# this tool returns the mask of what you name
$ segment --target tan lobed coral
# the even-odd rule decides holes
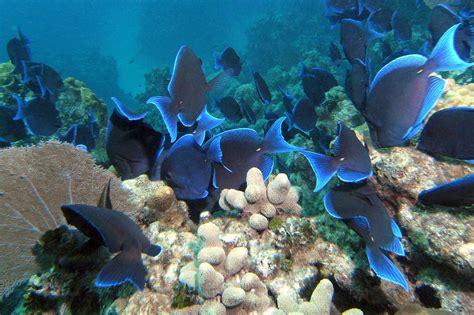
[[[474,107],[474,83],[464,84],[456,84],[454,79],[449,78],[445,79],[446,83],[444,95],[438,101],[432,113],[444,109],[454,107]]]
[[[9,294],[14,287],[31,276],[37,269],[35,258],[31,250],[35,243],[46,231],[56,228],[65,223],[60,207],[65,204],[74,203],[97,204],[104,185],[111,179],[111,197],[114,207],[131,215],[135,207],[128,200],[128,192],[122,188],[120,181],[110,173],[95,164],[89,154],[70,145],[56,142],[49,142],[35,146],[29,147],[0,149],[0,215],[1,219],[0,240],[0,297]]]
[[[263,313],[270,305],[270,300],[268,296],[266,287],[256,274],[248,272],[249,262],[249,253],[246,247],[238,246],[224,250],[224,243],[219,239],[222,235],[221,229],[213,223],[205,223],[199,227],[197,233],[201,247],[194,261],[188,263],[181,269],[179,277],[180,282],[197,291],[200,296],[206,300],[199,312],[212,314],[217,309],[223,310],[225,314],[239,314],[243,312],[252,312]],[[213,303],[209,303],[216,298]]]
[[[268,228],[269,221],[277,215],[279,211],[286,211],[292,214],[300,215],[301,206],[298,204],[299,194],[295,187],[292,187],[287,175],[282,173],[269,180],[268,184],[266,185],[261,171],[257,168],[253,168],[248,171],[246,180],[247,186],[244,192],[232,189],[224,189],[221,193],[219,203],[222,209],[229,211],[234,210],[240,210],[244,216],[249,216],[249,225],[257,231],[262,231]]]

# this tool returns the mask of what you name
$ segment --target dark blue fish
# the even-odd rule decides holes
[[[269,177],[272,172],[274,163],[269,154],[296,151],[301,151],[301,148],[288,144],[283,137],[281,131],[281,126],[285,118],[282,117],[275,122],[266,134],[264,140],[262,141],[255,130],[247,128],[240,128],[226,131],[215,136],[203,145],[205,151],[216,139],[220,139],[220,146],[223,152],[222,165],[216,165],[213,181],[214,187],[221,189],[238,189],[245,184],[247,171],[253,167],[259,168],[262,172],[265,179]]]
[[[359,1],[369,12],[373,13],[385,6],[385,0],[359,0]]]
[[[372,13],[371,14],[368,20],[368,21],[370,27],[378,32],[388,32],[392,30],[392,18],[393,12],[390,8],[386,7],[383,7],[378,10]]]
[[[178,199],[183,200],[193,200],[206,198],[208,194],[208,189],[211,183],[213,172],[213,163],[222,163],[222,152],[220,146],[220,137],[214,138],[211,144],[204,149],[200,145],[196,143],[192,135],[185,135],[178,139],[167,152],[161,165],[161,179],[168,183],[173,189]]]
[[[216,105],[224,116],[227,119],[234,122],[240,121],[243,117],[241,111],[240,106],[234,98],[230,96],[228,96],[219,100],[215,100]]]
[[[216,56],[215,61],[215,69],[221,69],[227,72],[233,76],[238,76],[242,69],[242,63],[239,56],[233,48],[229,47],[222,52],[220,56]]]
[[[21,71],[21,65],[22,61],[31,61],[30,41],[21,31],[19,27],[18,28],[19,38],[14,38],[8,41],[7,46],[7,53],[11,62],[15,67],[13,71],[17,73]]]
[[[328,155],[331,153],[330,150],[330,144],[333,139],[334,138],[325,133],[320,130],[317,127],[310,131],[310,137],[312,141],[314,146],[317,150],[318,151]]]
[[[1,138],[0,139],[0,148],[6,148],[10,146],[12,144],[8,141],[6,141]]]
[[[63,81],[59,73],[51,67],[46,64],[28,61],[22,61],[22,79],[23,83],[27,84],[33,92],[40,95],[44,97],[47,93],[52,97],[57,98],[59,92],[63,89],[64,85]]]
[[[392,46],[391,48],[390,41],[388,40],[383,40],[381,43],[381,54],[383,59],[387,58],[389,56],[393,53]]]
[[[443,184],[421,192],[418,196],[418,201],[425,205],[430,206],[462,207],[470,207],[474,205],[474,175],[470,175],[444,184]]]
[[[339,179],[345,182],[354,183],[360,182],[372,175],[371,163],[367,148],[359,140],[354,132],[343,124],[339,123],[339,131],[333,152],[333,156],[327,156],[322,154],[306,151],[301,152],[307,159],[317,178],[317,182],[314,191],[320,191],[331,180],[333,176],[337,174]]]
[[[138,115],[131,112],[116,99],[113,97],[116,107],[109,119],[105,139],[106,150],[109,160],[123,180],[135,178],[143,174],[151,175],[156,158],[163,146],[165,137],[143,121],[147,113]]]
[[[272,97],[271,93],[268,87],[268,86],[262,76],[257,72],[253,72],[253,76],[258,96],[261,101],[264,105],[267,105],[271,103]]]
[[[337,25],[341,23],[342,20],[347,19],[351,19],[361,21],[365,20],[369,17],[370,13],[369,11],[364,9],[361,13],[358,8],[354,8],[354,9],[344,11],[344,12],[334,14],[326,16],[330,23],[332,29]]]
[[[433,8],[430,21],[429,28],[432,38],[432,45],[434,46],[445,32],[451,27],[456,24],[462,24],[455,33],[455,47],[456,51],[464,61],[468,62],[470,59],[471,51],[474,39],[474,27],[470,21],[472,18],[472,14],[465,17],[457,14],[448,7],[444,5],[438,5]]]
[[[335,66],[339,66],[341,61],[342,61],[342,57],[340,52],[339,49],[335,43],[331,41],[329,49],[329,55],[332,61],[333,62],[337,65]]]
[[[345,87],[346,92],[348,96],[359,111],[363,111],[365,104],[370,83],[370,65],[367,65],[363,62],[361,60],[357,59],[355,63],[352,65],[351,69],[346,72]]]
[[[97,123],[91,109],[89,116],[89,122],[87,125],[83,124],[74,124],[66,131],[65,135],[58,135],[59,141],[64,141],[72,144],[76,146],[80,145],[84,146],[88,151],[94,149],[96,144],[96,139],[99,135],[100,127]]]
[[[241,104],[242,113],[245,118],[249,124],[255,124],[257,121],[256,115],[255,113],[250,106],[246,101],[241,100],[240,102]]]
[[[430,75],[434,72],[461,69],[473,66],[460,59],[454,48],[454,34],[459,25],[455,25],[446,32],[433,50],[429,58],[416,54],[403,56],[392,61],[383,67],[376,75],[370,86],[366,106],[363,113],[369,125],[374,146],[385,147],[402,145],[418,133],[422,127],[424,120],[444,91],[444,80]]]
[[[205,109],[203,113],[202,113],[197,122],[196,128],[192,131],[192,133],[196,142],[200,145],[202,145],[206,136],[206,135],[210,130],[215,128],[221,125],[225,120],[226,119],[220,119],[216,118],[209,114],[206,108]]]
[[[42,136],[52,136],[61,126],[61,122],[58,111],[56,108],[54,103],[46,97],[36,97],[25,102],[23,99],[16,95],[14,95],[17,102],[18,108],[16,115],[15,114],[14,120],[23,120],[23,121],[30,132],[35,135]]]
[[[289,129],[296,128],[304,132],[308,132],[315,128],[317,117],[314,107],[313,103],[307,98],[303,97],[296,103],[291,112],[286,112],[285,115],[287,116],[289,124]]]
[[[407,41],[411,39],[412,35],[412,31],[411,24],[408,18],[403,15],[398,11],[395,11],[392,16],[391,22],[393,30],[394,30],[395,37],[402,41]]]
[[[355,59],[366,60],[368,44],[370,41],[382,37],[383,34],[378,33],[369,28],[367,23],[362,22],[351,19],[345,19],[341,21],[340,42],[343,48],[344,53],[349,62],[353,64],[357,61]]]
[[[315,106],[321,105],[325,100],[326,98],[324,89],[320,81],[316,76],[312,75],[303,75],[301,79],[302,84],[305,95],[312,101]]]
[[[398,58],[403,56],[416,54],[421,55],[427,57],[429,56],[429,52],[426,50],[428,50],[424,44],[419,50],[407,49],[403,49],[393,52],[385,57],[382,62],[382,67],[384,66],[390,62]]]
[[[14,120],[15,115],[17,110],[8,107],[0,103],[0,140],[5,143],[9,143],[20,140],[26,137],[26,133],[25,126],[22,120]]]
[[[457,159],[468,160],[474,160],[474,134],[474,108],[466,107],[459,107],[457,108],[450,108],[439,111],[432,115],[429,119],[421,134],[417,149],[432,154],[439,154]]]
[[[360,4],[358,0],[325,0],[324,2],[328,13],[342,13],[346,11],[348,11],[357,10],[359,14],[362,12],[363,8],[361,2]]]
[[[301,63],[301,69],[300,67],[299,77],[302,78],[306,75],[310,75],[314,76],[318,80],[319,84],[325,92],[329,91],[332,87],[334,87],[338,85],[338,83],[334,76],[328,71],[324,69],[316,67],[311,68],[307,67],[306,67],[304,63]]]
[[[170,97],[164,96],[155,96],[148,99],[147,103],[155,105],[160,112],[173,142],[177,139],[177,126],[178,120],[186,126],[190,126],[195,123],[205,110],[206,102],[206,94],[210,91],[224,84],[229,75],[224,72],[217,76],[208,83],[202,70],[202,61],[195,54],[191,48],[182,45],[176,57],[172,76],[168,86],[168,90]]]
[[[392,282],[401,286],[407,291],[409,290],[408,284],[403,275],[386,255],[382,250],[389,251],[401,256],[405,256],[405,252],[402,244],[400,240],[402,236],[400,229],[396,223],[389,215],[383,203],[378,197],[374,189],[369,184],[361,185],[346,185],[348,184],[331,188],[324,197],[324,204],[327,211],[330,215],[338,219],[342,219],[363,238],[366,245],[366,251],[370,266],[379,277],[385,280]]]
[[[124,213],[111,209],[110,197],[107,197],[109,208],[105,208],[82,204],[73,204],[63,205],[61,209],[68,224],[75,226],[78,230],[95,242],[106,247],[110,253],[119,253],[102,268],[96,278],[95,285],[98,287],[107,287],[116,286],[128,282],[143,292],[145,285],[146,270],[141,257],[142,253],[152,256],[158,256],[162,251],[161,246],[150,243],[149,239],[145,236],[138,225]]]
[[[294,99],[292,95],[288,92],[285,92],[281,87],[280,90],[282,94],[282,102],[287,112],[291,112],[293,109],[293,103]]]

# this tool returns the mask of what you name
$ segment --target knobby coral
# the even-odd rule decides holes
[[[80,150],[69,144],[63,144],[56,142],[49,142],[35,146],[29,147],[4,149],[0,151],[0,216],[1,220],[0,241],[0,299],[9,294],[15,286],[28,279],[38,269],[31,249],[43,234],[47,231],[58,227],[66,223],[61,211],[61,205],[72,203],[96,204],[99,198],[100,192],[106,183],[111,179],[111,198],[115,208],[122,211],[129,211],[133,209],[132,205],[128,201],[128,193],[122,189],[120,181],[110,173],[95,164],[88,153]]]
[[[225,211],[236,210],[242,211],[245,216],[249,216],[249,223],[251,227],[258,231],[262,231],[268,228],[269,220],[273,218],[277,215],[278,210],[284,210],[297,215],[301,212],[301,208],[298,203],[299,197],[298,191],[292,186],[286,174],[281,173],[269,181],[266,185],[261,172],[258,168],[251,168],[247,174],[247,187],[245,192],[232,189],[224,189],[221,193],[219,204]]]

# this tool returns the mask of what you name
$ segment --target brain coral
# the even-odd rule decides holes
[[[0,150],[0,267],[0,298],[9,294],[16,285],[29,278],[37,269],[34,256],[30,250],[44,233],[65,223],[60,207],[64,204],[75,203],[96,204],[99,198],[100,192],[107,181],[111,180],[111,196],[114,207],[118,210],[128,211],[134,209],[128,201],[128,193],[121,188],[120,181],[110,173],[95,164],[88,154],[69,144],[63,144],[56,142],[48,142],[37,146],[20,148],[19,147]]]

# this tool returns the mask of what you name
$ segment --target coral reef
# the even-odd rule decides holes
[[[441,99],[437,103],[432,113],[444,109],[454,107],[474,107],[474,83],[462,84],[457,84],[454,79],[448,78],[446,80],[445,93]]]
[[[8,295],[15,286],[26,280],[39,269],[31,250],[42,234],[65,223],[60,207],[64,204],[75,203],[97,204],[100,192],[109,179],[112,186],[111,197],[117,209],[128,212],[133,211],[134,207],[128,200],[126,191],[122,189],[120,181],[111,174],[95,164],[89,154],[78,149],[71,145],[54,142],[49,142],[40,145],[26,148],[8,148],[0,151],[0,211],[2,218],[2,229],[0,233],[0,242],[2,250],[0,261],[0,297]]]
[[[257,168],[253,168],[248,171],[246,181],[247,185],[244,192],[232,189],[224,189],[221,193],[219,203],[221,208],[228,211],[237,210],[241,212],[244,217],[248,217],[249,225],[255,230],[260,232],[268,228],[270,220],[283,211],[295,215],[299,215],[301,208],[298,204],[299,196],[298,192],[294,186],[293,188],[286,174],[281,173],[269,180],[266,186],[261,171]]]

